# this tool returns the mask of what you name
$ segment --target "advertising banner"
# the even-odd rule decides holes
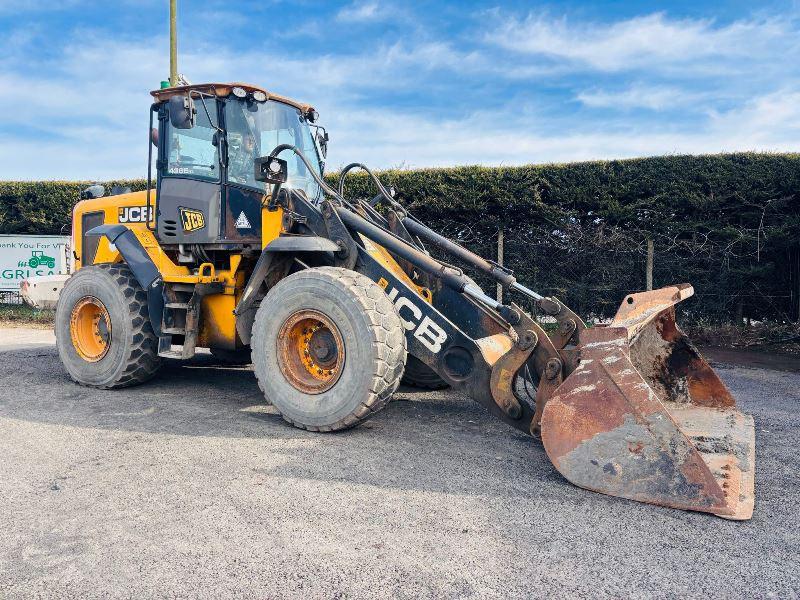
[[[19,290],[20,283],[23,279],[37,275],[67,274],[67,268],[70,263],[67,253],[69,240],[69,236],[41,235],[0,235],[0,291]]]

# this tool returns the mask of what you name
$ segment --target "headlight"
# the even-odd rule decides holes
[[[267,98],[266,94],[262,91],[254,91],[253,94],[253,99],[258,102],[264,102],[268,99]]]
[[[232,88],[232,93],[238,98],[242,99],[246,97],[247,93],[245,89],[241,87],[237,86]]]

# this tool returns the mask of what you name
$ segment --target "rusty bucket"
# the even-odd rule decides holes
[[[708,512],[730,519],[743,520],[751,518],[754,504],[754,426],[752,417],[737,410],[734,397],[676,324],[674,305],[694,294],[691,285],[685,284],[627,296],[610,325],[585,329],[580,336],[580,363],[544,407],[541,431],[544,446],[555,467],[571,482],[586,489],[643,502],[690,510]]]

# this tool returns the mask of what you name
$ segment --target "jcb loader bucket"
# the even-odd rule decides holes
[[[710,512],[729,519],[750,519],[754,503],[754,426],[752,417],[737,411],[733,396],[675,323],[674,304],[694,294],[691,285],[684,284],[626,296],[611,325],[581,331],[579,348],[581,361],[544,407],[541,431],[544,446],[553,464],[569,481],[584,488],[615,496],[687,510]]]

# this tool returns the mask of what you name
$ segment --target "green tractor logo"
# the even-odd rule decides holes
[[[24,261],[19,262],[19,266],[27,266],[33,269],[35,269],[41,265],[45,266],[50,269],[55,269],[55,258],[46,255],[41,251],[34,251],[31,252],[31,256],[27,263]]]

